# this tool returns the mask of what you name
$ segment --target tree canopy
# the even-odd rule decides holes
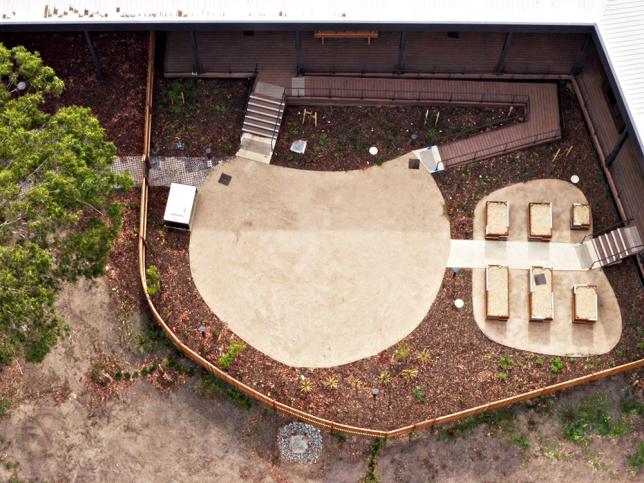
[[[38,53],[29,52],[23,47],[7,48],[0,43],[0,363],[9,364],[17,355],[24,355],[28,361],[41,361],[56,342],[66,324],[55,314],[54,305],[58,293],[65,282],[73,282],[82,277],[93,278],[103,274],[110,247],[120,228],[121,206],[114,199],[115,195],[132,187],[130,175],[112,173],[111,168],[116,152],[115,146],[107,141],[105,133],[89,108],[74,106],[65,107],[52,114],[45,112],[43,107],[48,98],[61,95],[64,85],[51,68],[44,65]]]

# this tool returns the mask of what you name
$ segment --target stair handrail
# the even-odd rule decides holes
[[[286,103],[285,98],[286,100],[286,90],[284,90],[281,98],[280,105],[273,127],[273,131],[271,137],[271,151],[273,151],[275,147],[276,140],[277,138],[279,125],[281,124],[282,117],[285,107]]]
[[[628,247],[624,250],[614,253],[609,256],[593,261],[590,266],[588,270],[592,269],[595,263],[600,263],[610,259],[616,257],[620,260],[630,256],[637,255],[641,249],[644,249],[644,244],[634,245],[635,246]],[[632,253],[626,253],[626,255],[622,257],[622,253],[632,251],[637,250]]]
[[[598,237],[610,232],[618,228],[624,227],[634,219],[630,218],[625,220],[621,220],[613,225],[595,232],[592,232],[584,236],[580,244],[584,243],[588,239],[590,239]]]

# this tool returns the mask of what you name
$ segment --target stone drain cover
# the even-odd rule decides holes
[[[320,431],[312,425],[300,422],[293,422],[281,428],[278,435],[278,445],[280,454],[282,459],[289,462],[308,464],[314,463],[318,460],[322,447],[322,440]]]

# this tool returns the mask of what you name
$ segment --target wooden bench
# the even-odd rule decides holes
[[[366,39],[370,46],[372,39],[377,39],[379,35],[377,31],[315,31],[314,38],[322,40],[320,41],[324,46],[325,39],[329,38],[334,39]]]

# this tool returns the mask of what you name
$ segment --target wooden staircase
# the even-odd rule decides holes
[[[585,242],[591,255],[592,264],[590,268],[597,266],[603,267],[619,263],[625,258],[640,253],[644,250],[644,246],[637,228],[634,224],[630,226],[618,227],[595,237]]]

